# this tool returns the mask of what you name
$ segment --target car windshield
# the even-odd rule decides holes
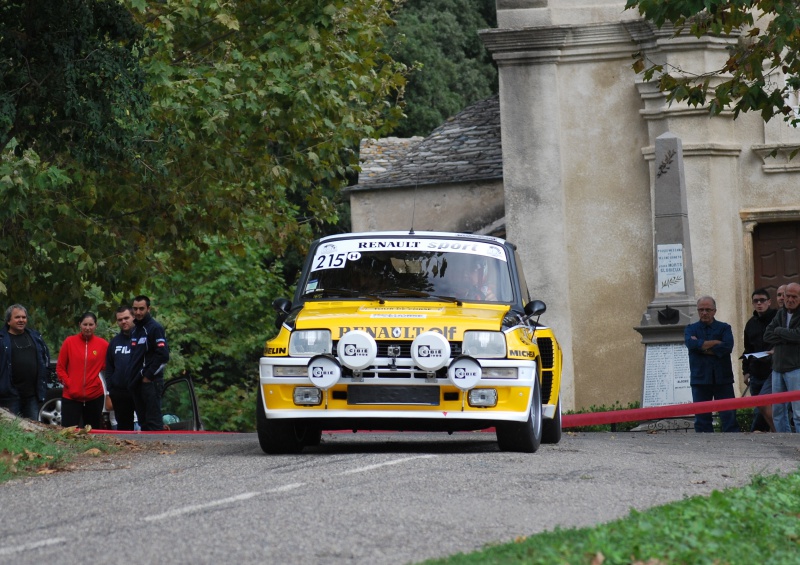
[[[422,299],[434,298],[457,301],[510,303],[514,298],[505,247],[491,242],[441,238],[386,237],[376,238],[365,237],[327,242],[317,248],[307,275],[301,286],[303,299],[366,298],[382,300],[403,298]]]

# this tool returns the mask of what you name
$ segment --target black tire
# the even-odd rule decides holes
[[[62,398],[60,389],[52,389],[47,392],[46,399],[39,411],[38,420],[43,423],[51,425],[61,426],[62,420],[62,413],[61,402]]]
[[[283,420],[267,419],[262,398],[261,386],[259,387],[256,410],[256,426],[260,447],[265,453],[273,455],[278,454],[296,454],[301,452],[306,444],[306,437],[309,430],[306,426],[298,424],[292,420]]]
[[[543,424],[542,443],[547,444],[555,444],[559,443],[562,436],[562,414],[560,402],[560,397],[559,397],[556,408],[556,412],[553,419],[544,419]]]
[[[499,447],[503,451],[509,451],[529,453],[535,453],[541,444],[542,436],[542,406],[538,374],[535,381],[530,410],[527,421],[523,423],[517,422],[504,422],[496,425],[496,433]]]
[[[306,429],[305,436],[304,445],[311,447],[319,446],[321,442],[322,430],[318,428],[313,428],[309,427]]]

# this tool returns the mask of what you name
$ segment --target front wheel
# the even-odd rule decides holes
[[[538,375],[536,376],[532,393],[532,399],[527,421],[523,423],[519,422],[501,422],[496,427],[496,433],[499,447],[503,451],[509,451],[529,453],[537,452],[542,440],[542,406]]]
[[[308,440],[305,436],[309,433],[309,428],[292,420],[268,419],[265,412],[261,387],[259,387],[256,410],[256,428],[260,446],[263,451],[268,454],[296,454],[302,451]]]
[[[542,443],[549,444],[555,444],[559,443],[562,436],[562,414],[560,402],[560,396],[557,402],[555,417],[552,419],[547,419],[543,420],[543,426]]]

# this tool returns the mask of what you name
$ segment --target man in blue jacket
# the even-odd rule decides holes
[[[715,320],[716,302],[711,296],[703,296],[697,302],[699,321],[687,326],[685,330],[685,344],[688,349],[690,369],[690,379],[693,401],[697,402],[735,398],[733,385],[734,381],[731,358],[734,342],[731,325]],[[720,411],[720,418],[723,432],[738,432],[739,428],[737,423],[735,410]],[[713,432],[712,413],[695,414],[695,432]]]
[[[121,306],[115,311],[116,321],[120,331],[110,342],[107,351],[105,371],[106,384],[113,408],[118,430],[134,430],[134,403],[133,396],[129,388],[129,380],[131,372],[129,368],[132,350],[131,343],[131,333],[134,326],[134,317],[130,306]]]
[[[131,349],[129,386],[131,390],[140,428],[144,431],[162,431],[163,427],[161,398],[164,388],[164,370],[169,358],[169,349],[163,327],[153,319],[150,313],[150,300],[148,296],[141,295],[134,298],[132,307],[135,323],[131,336]]]
[[[0,406],[9,410],[14,414],[38,421],[39,410],[45,399],[50,359],[48,349],[40,334],[27,326],[28,318],[27,309],[20,304],[14,304],[5,311],[5,323],[0,332]]]

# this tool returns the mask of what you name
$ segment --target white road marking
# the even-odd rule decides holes
[[[356,473],[369,471],[386,466],[399,464],[418,459],[432,458],[436,455],[423,455],[417,456],[393,460],[382,463],[361,467],[348,470],[338,474],[339,475],[346,475]]]
[[[197,505],[193,505],[182,508],[175,509],[159,514],[146,517],[143,519],[149,522],[162,520],[175,517],[182,515],[200,511],[205,509],[245,500],[258,496],[263,493],[254,492],[250,492],[231,497]]]
[[[151,522],[163,520],[187,514],[201,511],[206,509],[250,499],[261,495],[285,492],[305,486],[306,483],[292,483],[261,492],[253,492],[245,493],[227,498],[196,505],[192,505],[181,508],[174,509],[160,514],[144,517],[144,521]],[[423,459],[437,457],[434,455],[421,455],[393,460],[381,463],[347,470],[333,476],[340,476],[369,471],[386,466],[399,464],[418,459]]]
[[[301,487],[305,485],[305,483],[293,483],[265,491],[264,494],[276,493],[283,492],[296,489]]]
[[[5,548],[0,547],[0,555],[12,555],[12,554],[24,552],[42,547],[64,543],[67,541],[66,538],[52,538],[49,539],[18,546],[5,547]]]

